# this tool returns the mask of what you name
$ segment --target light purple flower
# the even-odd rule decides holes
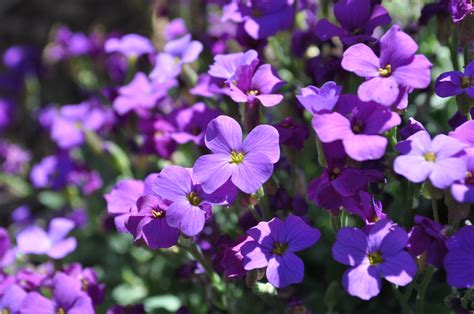
[[[172,155],[177,149],[177,143],[170,135],[176,132],[176,128],[169,120],[169,116],[157,115],[152,118],[141,120],[139,124],[140,131],[144,139],[143,144],[143,149],[145,153],[153,154],[158,153],[159,156],[166,159],[170,159]]]
[[[344,52],[342,63],[342,67],[348,71],[353,72],[358,76],[365,78],[367,80],[358,87],[358,94],[359,98],[364,101],[374,101],[386,106],[391,106],[395,104],[400,95],[400,92],[403,87],[411,89],[418,88],[426,88],[430,83],[431,78],[430,71],[432,65],[424,55],[419,54],[415,54],[418,49],[416,42],[408,35],[402,31],[398,25],[394,25],[384,34],[380,40],[380,57],[377,57],[369,47],[364,44],[357,44],[350,47]]]
[[[419,131],[402,142],[397,145],[397,149],[403,154],[395,158],[393,167],[396,173],[402,175],[412,182],[416,183],[420,183],[429,178],[432,184],[439,189],[444,189],[451,186],[454,182],[464,178],[467,170],[465,162],[462,158],[454,156],[463,151],[464,145],[454,138],[442,134],[437,135],[432,141],[428,131]]]
[[[84,268],[78,263],[73,263],[64,269],[64,273],[69,276],[77,280],[81,283],[81,290],[87,293],[92,300],[94,304],[99,304],[103,303],[105,295],[105,284],[98,282],[97,275],[95,271],[91,268]]]
[[[27,169],[29,163],[31,159],[31,153],[18,145],[11,143],[0,141],[0,157],[2,161],[0,168],[2,172],[7,174],[18,175],[23,175]]]
[[[247,241],[241,248],[241,253],[243,256],[243,265],[245,270],[257,269],[266,267],[266,276],[268,281],[277,288],[283,288],[289,285],[302,282],[304,275],[304,266],[303,261],[294,253],[310,247],[314,245],[320,238],[320,231],[307,225],[300,217],[290,215],[283,221],[278,218],[274,218],[267,222],[261,222],[256,226],[248,230],[247,234],[251,237],[251,241]]]
[[[456,71],[452,71],[443,73],[437,78],[435,87],[435,91],[437,95],[441,97],[445,97],[456,96],[464,93],[470,97],[470,98],[474,98],[474,61],[471,61],[465,68],[464,72]]]
[[[315,33],[321,40],[326,41],[335,36],[339,37],[345,45],[352,45],[358,42],[375,41],[372,35],[376,27],[390,23],[391,19],[386,9],[381,5],[372,5],[370,0],[341,0],[334,4],[334,14],[341,27],[339,27],[331,23],[326,19],[321,19],[316,26]]]
[[[405,251],[408,241],[408,235],[404,229],[387,220],[380,220],[373,225],[368,226],[364,229],[360,229],[351,227],[346,227],[339,230],[336,241],[332,249],[333,258],[340,263],[351,266],[344,274],[342,283],[345,289],[349,294],[360,298],[364,300],[368,300],[380,293],[382,277],[394,284],[400,286],[404,286],[411,282],[417,271],[416,263],[409,253]]]
[[[241,65],[237,70],[235,74],[235,80],[230,85],[230,96],[234,101],[251,104],[255,104],[259,102],[266,107],[271,107],[280,103],[283,99],[283,95],[278,94],[274,94],[274,92],[285,84],[285,82],[279,78],[276,72],[270,64],[265,64],[261,65],[257,68],[257,62],[255,62],[250,65]]]
[[[385,137],[380,135],[401,123],[400,115],[393,112],[388,108],[373,102],[364,102],[353,95],[342,95],[338,103],[335,108],[335,112],[325,112],[314,116],[312,123],[318,137],[323,143],[328,143],[340,140],[341,141],[348,156],[357,161],[372,160],[378,159],[384,156],[388,141]]]
[[[65,238],[69,232],[73,230],[75,226],[74,222],[68,219],[62,218],[55,218],[50,221],[48,232],[36,226],[30,226],[22,230],[16,237],[17,241],[18,251],[25,254],[45,254],[54,259],[60,259],[67,255],[76,249],[76,239],[72,237]]]
[[[372,195],[365,191],[360,191],[352,200],[354,201],[348,200],[346,203],[346,209],[350,212],[358,216],[363,220],[365,224],[370,225],[375,223],[380,220],[386,219],[387,215],[383,211],[382,203],[378,200]]]
[[[474,284],[474,226],[464,226],[452,236],[446,240],[446,244],[448,252],[444,260],[444,267],[447,273],[447,282],[452,286],[459,288],[471,288]]]
[[[136,242],[142,239],[150,249],[164,248],[168,248],[176,244],[180,235],[180,231],[177,229],[169,226],[166,219],[168,204],[158,197],[153,195],[146,195],[139,198],[137,202],[138,212],[130,214],[125,224],[127,229],[134,237],[134,241]]]
[[[455,200],[460,203],[474,203],[474,155],[470,155],[465,158],[467,170],[463,179],[453,183],[451,187],[451,193]]]
[[[190,33],[180,38],[167,42],[164,48],[164,52],[157,55],[156,59],[156,63],[150,75],[152,79],[162,83],[174,78],[178,76],[181,72],[182,66],[185,64],[191,63],[197,60],[203,49],[203,45],[198,41],[192,41]]]
[[[279,160],[280,156],[279,137],[278,132],[274,127],[267,125],[260,125],[254,128],[242,143],[242,131],[238,122],[227,116],[220,116],[209,122],[205,136],[205,142],[207,147],[211,150],[212,154],[204,155],[199,158],[196,162],[193,169],[196,180],[201,183],[205,192],[210,193],[215,191],[229,180],[242,191],[246,193],[253,193],[257,191],[263,183],[267,181],[271,176],[273,171],[273,164]]]
[[[119,115],[123,115],[131,111],[135,111],[138,115],[145,115],[156,106],[158,101],[163,98],[168,94],[168,90],[178,83],[174,80],[169,80],[165,82],[151,81],[143,72],[138,72],[133,79],[128,85],[120,87],[118,90],[119,95],[114,101],[113,105],[114,109]]]
[[[152,186],[154,193],[163,199],[171,202],[166,211],[166,220],[169,226],[176,228],[188,236],[194,236],[201,232],[204,227],[205,221],[210,217],[212,206],[220,204],[230,204],[236,197],[237,191],[232,184],[224,182],[224,184],[210,194],[205,193],[193,173],[193,169],[185,168],[177,166],[168,166],[159,173]]]
[[[334,81],[330,81],[323,84],[320,88],[313,86],[309,86],[301,89],[301,95],[297,95],[296,97],[300,103],[304,106],[307,111],[314,115],[324,110],[332,111],[334,108],[340,96],[341,90],[342,92],[342,87],[337,85]]]
[[[127,34],[120,38],[109,38],[105,43],[104,47],[106,52],[111,53],[115,52],[120,53],[130,58],[136,58],[142,55],[147,54],[151,54],[155,52],[152,42],[147,38],[140,35],[134,34]]]
[[[0,313],[13,314],[19,314],[22,307],[22,304],[27,294],[21,287],[15,284],[11,284],[8,288],[7,287],[4,293],[0,298]]]
[[[164,33],[165,38],[167,41],[172,40],[178,38],[187,34],[188,32],[185,22],[182,18],[176,18],[172,20],[165,26]]]
[[[243,65],[250,65],[256,61],[254,60],[258,60],[258,53],[254,50],[247,50],[249,51],[222,55],[223,54],[219,54],[214,57],[214,62],[209,68],[208,74],[213,77],[225,80],[227,82],[231,82],[235,80],[236,71]]]
[[[63,273],[57,273],[53,279],[53,293],[51,301],[35,291],[28,294],[24,300],[20,314],[49,314],[68,313],[94,314],[95,312],[91,300],[86,293],[81,290],[81,282]]]
[[[71,160],[66,152],[58,153],[60,154],[45,157],[38,163],[33,166],[30,173],[30,179],[33,185],[37,188],[47,188],[58,189],[62,188],[67,184],[68,180],[68,176],[74,165],[73,161]]]

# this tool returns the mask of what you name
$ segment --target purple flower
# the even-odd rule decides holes
[[[358,42],[375,41],[372,35],[376,27],[390,23],[391,19],[386,9],[380,5],[372,5],[370,0],[342,0],[334,4],[334,15],[341,26],[339,27],[331,23],[326,19],[321,19],[316,26],[315,33],[321,40],[326,41],[336,36],[340,38],[345,45],[352,45]]]
[[[23,175],[27,169],[28,165],[31,159],[31,155],[30,152],[15,144],[10,143],[2,141],[0,141],[0,157],[2,161],[0,168],[3,173],[14,175]]]
[[[469,15],[473,13],[474,11],[474,7],[473,3],[469,0],[450,0],[449,3],[448,9],[454,23],[457,23],[461,21]]]
[[[33,166],[30,173],[30,179],[34,187],[39,188],[46,188],[59,189],[64,187],[68,182],[68,176],[70,172],[74,167],[73,161],[71,160],[66,152],[58,153],[60,154],[45,157],[38,163]]]
[[[263,183],[267,181],[271,176],[273,171],[273,164],[277,162],[280,157],[279,138],[278,132],[274,127],[267,125],[260,125],[254,128],[242,143],[242,131],[238,122],[227,116],[220,116],[209,122],[205,136],[205,140],[206,146],[210,149],[213,154],[203,155],[196,162],[193,169],[196,180],[202,184],[203,190],[207,193],[211,193],[215,191],[229,180],[242,191],[246,193],[253,193],[257,191]]]
[[[245,30],[253,39],[264,39],[276,34],[278,31],[288,29],[293,25],[294,19],[294,0],[275,0],[271,1],[267,0],[264,1],[260,0],[240,1],[234,0],[229,4],[224,7],[223,21],[230,20],[238,23],[242,22]]]
[[[465,151],[471,155],[474,155],[474,121],[466,121],[460,125],[453,131],[449,133],[449,136],[454,138],[465,144],[466,144]]]
[[[204,132],[209,122],[220,114],[219,110],[209,108],[205,103],[199,102],[190,107],[185,107],[175,110],[169,116],[169,120],[177,127],[170,135],[173,140],[180,144],[184,144],[191,141],[197,145],[204,146]]]
[[[339,230],[336,241],[332,249],[333,258],[340,263],[351,266],[344,274],[342,283],[345,289],[349,294],[365,300],[368,300],[380,293],[382,277],[394,284],[400,286],[404,286],[411,282],[416,273],[417,269],[415,262],[409,253],[404,250],[408,242],[408,236],[405,230],[388,220],[381,220],[372,225],[362,229],[350,227],[346,227]]]
[[[297,123],[289,116],[282,121],[274,126],[277,130],[279,134],[279,140],[280,144],[285,145],[293,149],[298,150],[302,150],[304,145],[305,140],[309,138],[310,134],[308,127],[306,125]]]
[[[226,55],[219,54],[214,57],[214,62],[209,68],[208,74],[212,77],[225,80],[226,82],[230,82],[234,81],[237,69],[244,65],[250,65],[256,61],[254,60],[258,60],[258,53],[254,50],[247,50],[249,51],[230,54],[224,54]]]
[[[128,85],[119,88],[118,92],[119,94],[117,98],[115,98],[113,105],[114,109],[119,115],[123,115],[131,111],[135,111],[139,115],[146,115],[148,111],[154,108],[159,100],[163,98],[168,94],[168,90],[176,85],[176,80],[171,80],[161,83],[157,81],[150,81],[148,77],[142,72],[138,72],[133,79]]]
[[[0,269],[1,269],[14,263],[16,258],[17,253],[15,248],[12,248],[10,239],[7,230],[1,227],[0,228]],[[2,294],[0,290],[0,295]]]
[[[437,135],[432,141],[428,131],[420,131],[409,137],[406,141],[398,143],[396,148],[403,154],[395,158],[393,167],[396,173],[402,175],[412,182],[419,183],[424,181],[429,178],[432,184],[439,189],[444,189],[451,186],[454,182],[463,179],[466,174],[466,164],[462,158],[455,157],[456,154],[462,152],[464,145],[454,138],[442,134]]]
[[[471,155],[466,157],[466,162],[467,170],[463,179],[453,183],[451,187],[451,193],[455,200],[460,203],[474,203],[474,156]]]
[[[180,235],[180,231],[177,229],[169,226],[166,220],[168,205],[159,197],[151,195],[147,195],[139,198],[137,202],[138,212],[133,213],[129,216],[125,225],[128,230],[134,237],[134,241],[136,242],[142,239],[150,249],[164,248],[168,248],[176,244]]]
[[[98,305],[103,303],[105,295],[105,285],[98,282],[96,272],[91,268],[84,268],[78,263],[73,263],[64,270],[65,274],[77,280],[81,283],[81,290],[87,293],[92,300],[94,304]]]
[[[159,156],[166,159],[170,159],[172,155],[177,149],[177,144],[170,135],[176,132],[176,127],[168,120],[169,116],[158,115],[153,118],[141,120],[139,125],[143,138],[144,136],[143,150],[147,153],[158,153]]]
[[[258,62],[254,62],[250,65],[242,65],[236,70],[235,79],[230,85],[230,96],[234,101],[252,104],[259,102],[266,107],[271,107],[280,103],[283,99],[283,95],[275,94],[273,93],[286,83],[280,79],[273,68],[270,64],[264,64],[256,67]]]
[[[320,88],[313,86],[309,86],[301,89],[301,95],[297,95],[296,97],[300,103],[304,106],[307,111],[314,115],[319,113],[324,110],[332,111],[339,99],[342,87],[337,85],[334,81],[330,81],[323,84]]]
[[[13,314],[19,314],[22,308],[22,304],[27,294],[21,287],[15,284],[11,284],[8,288],[7,287],[4,293],[0,298],[0,313]]]
[[[68,28],[64,26],[60,26],[56,31],[55,36],[50,44],[46,47],[45,54],[47,59],[51,61],[56,62],[62,60],[66,60],[70,58],[88,54],[92,51],[92,44],[89,38],[83,33],[78,32],[74,33]]]
[[[188,236],[194,236],[203,230],[206,219],[210,217],[212,205],[223,204],[229,204],[236,198],[237,191],[233,185],[225,182],[210,194],[205,193],[196,179],[196,175],[193,174],[193,170],[177,166],[168,166],[159,173],[153,184],[153,189],[154,193],[163,199],[171,202],[165,213],[166,221],[169,226],[176,228]]]
[[[437,95],[441,97],[445,97],[456,96],[464,93],[470,97],[470,98],[474,98],[474,61],[472,61],[465,67],[464,73],[459,71],[452,71],[443,73],[437,78],[435,87],[435,91]]]
[[[268,222],[261,222],[256,226],[248,230],[247,233],[252,239],[244,244],[241,249],[243,260],[244,269],[247,270],[257,269],[266,267],[266,276],[268,281],[277,288],[283,288],[289,285],[302,282],[304,275],[304,265],[302,261],[295,253],[301,250],[311,247],[317,242],[320,237],[320,231],[309,226],[299,217],[290,215],[283,221],[278,218],[274,218]]]
[[[11,123],[13,119],[14,111],[15,107],[14,103],[10,100],[5,98],[0,98],[0,131],[4,130]]]
[[[66,238],[69,232],[74,229],[75,225],[73,221],[63,218],[55,218],[50,221],[48,232],[36,226],[30,226],[22,230],[16,237],[18,249],[20,253],[29,254],[45,254],[54,259],[60,259],[72,252],[76,249],[76,239],[72,237]]]
[[[120,38],[109,38],[105,43],[105,52],[111,53],[115,52],[120,53],[130,58],[136,58],[142,55],[147,54],[151,54],[155,52],[152,42],[147,38],[140,35],[134,34],[127,34]]]
[[[415,258],[425,253],[427,254],[427,260],[429,264],[439,268],[443,268],[443,260],[447,252],[447,249],[445,243],[446,240],[445,229],[442,225],[428,218],[416,215],[414,219],[415,224],[412,228],[409,234],[409,242],[407,248],[408,252]]]
[[[358,197],[353,198],[354,203],[349,200],[346,205],[346,209],[350,212],[357,215],[363,220],[365,224],[369,225],[375,223],[380,220],[387,218],[386,214],[381,211],[383,210],[382,203],[378,200],[376,200],[374,196],[365,191],[360,191],[357,196]]]
[[[162,83],[167,81],[176,77],[181,73],[181,69],[184,64],[192,63],[197,60],[204,46],[198,41],[192,41],[190,33],[181,38],[167,42],[164,48],[164,52],[157,55],[156,59],[156,63],[150,75],[152,79]]]
[[[472,239],[474,238],[474,226],[464,226],[452,236],[446,240],[446,244],[448,252],[444,260],[444,267],[447,273],[447,282],[452,286],[459,288],[471,288],[474,284],[474,243]]]
[[[335,108],[335,112],[326,112],[314,116],[312,123],[318,137],[323,143],[328,143],[341,140],[347,155],[353,159],[359,161],[380,159],[384,155],[388,141],[385,137],[379,135],[400,124],[401,120],[399,115],[393,112],[388,108],[373,102],[363,102],[353,95],[342,95],[338,103]]]
[[[113,116],[111,110],[100,105],[93,100],[89,101],[86,101],[76,105],[67,105],[62,107],[54,118],[51,128],[51,137],[62,149],[69,149],[83,144],[85,140],[85,131],[91,131],[98,132],[103,128],[113,123]]]
[[[167,41],[172,40],[178,38],[187,34],[188,32],[185,22],[182,18],[176,18],[172,20],[165,26],[164,33],[165,38]]]
[[[353,72],[357,75],[367,80],[358,87],[358,94],[359,98],[364,101],[374,101],[386,106],[390,106],[396,103],[397,98],[399,98],[401,88],[404,87],[411,89],[418,88],[426,88],[430,83],[431,78],[430,71],[432,65],[426,57],[420,54],[415,55],[419,45],[408,35],[402,31],[398,25],[393,25],[388,32],[384,34],[380,40],[380,57],[377,57],[371,49],[364,44],[357,44],[348,48],[344,53],[342,61],[342,67],[348,71]]]
[[[222,259],[220,262],[220,266],[224,269],[224,277],[229,278],[243,277],[246,272],[242,264],[243,258],[244,258],[241,252],[242,247],[248,242],[254,240],[248,236],[244,236],[233,246],[227,247],[224,251]]]
[[[46,298],[37,292],[32,292],[28,294],[24,300],[20,314],[36,314],[40,313],[45,314],[70,313],[92,314],[95,313],[91,300],[81,289],[81,282],[63,273],[57,273],[53,279],[53,294],[51,300]]]
[[[406,139],[417,132],[425,129],[423,125],[412,117],[410,117],[409,120],[405,126],[399,130],[399,135],[404,139]]]

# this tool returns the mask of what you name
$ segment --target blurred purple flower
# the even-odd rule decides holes
[[[83,33],[73,33],[67,26],[62,26],[57,28],[53,39],[51,43],[46,47],[45,51],[45,55],[48,60],[53,62],[57,62],[62,60],[66,60],[70,58],[85,55],[91,52],[93,47],[89,38]]]
[[[348,227],[343,228],[338,231],[336,242],[332,249],[333,258],[340,263],[351,266],[344,274],[342,283],[345,289],[349,294],[360,298],[364,300],[368,300],[380,293],[381,285],[381,277],[394,284],[400,286],[404,286],[412,281],[417,271],[417,267],[415,262],[408,252],[404,250],[408,243],[408,236],[405,230],[388,220],[380,220],[374,224],[363,229]]]
[[[15,284],[12,284],[6,289],[3,295],[0,294],[0,313],[11,314],[19,314],[22,309],[22,304],[27,294],[21,287]]]
[[[332,111],[339,99],[342,90],[342,86],[337,85],[334,81],[330,81],[323,84],[320,88],[313,86],[309,86],[301,89],[301,95],[297,95],[296,97],[300,103],[304,106],[307,111],[314,115],[319,113],[324,110]]]
[[[309,138],[310,134],[308,127],[304,124],[300,124],[295,122],[291,117],[287,117],[282,121],[275,125],[274,126],[277,130],[279,134],[279,141],[281,145],[285,145],[295,150],[302,150],[304,146],[304,142]]]
[[[120,38],[109,38],[105,43],[105,52],[110,53],[117,52],[115,53],[120,53],[130,58],[136,58],[142,55],[147,54],[152,54],[156,51],[151,41],[147,38],[137,34],[127,34]]]
[[[73,263],[64,269],[64,273],[69,276],[77,280],[81,283],[81,290],[87,293],[92,300],[94,305],[98,305],[103,303],[105,295],[105,285],[98,282],[96,272],[91,268],[84,268],[78,263]]]
[[[248,242],[254,240],[248,236],[244,236],[234,244],[236,245],[227,247],[224,251],[222,259],[220,262],[220,266],[224,269],[224,276],[227,278],[236,278],[243,277],[246,272],[243,266],[242,262],[244,257],[241,252],[242,246]]]
[[[155,117],[141,120],[139,126],[141,132],[144,139],[143,148],[144,152],[152,154],[157,153],[161,157],[169,160],[177,148],[177,144],[170,135],[176,132],[176,127],[168,120],[169,116],[156,115]]]
[[[11,215],[12,221],[13,221],[18,225],[25,225],[30,224],[33,222],[33,218],[30,207],[27,205],[22,205],[13,210],[13,211]]]
[[[222,186],[230,179],[232,183],[245,193],[253,193],[257,191],[263,183],[269,179],[273,171],[273,164],[279,160],[280,156],[279,137],[278,132],[274,127],[267,125],[260,125],[256,127],[247,135],[246,139],[242,143],[242,131],[240,125],[233,119],[227,116],[219,116],[209,123],[206,131],[205,138],[206,146],[211,150],[212,154],[204,155],[198,158],[193,169],[196,180],[201,183],[205,192],[212,193]]]
[[[74,229],[75,225],[73,221],[63,218],[55,218],[50,221],[48,232],[34,225],[27,227],[21,231],[19,233],[16,238],[17,240],[18,252],[26,254],[45,254],[54,259],[60,259],[67,255],[76,249],[76,239],[72,237],[66,238],[69,232]]]
[[[164,32],[165,40],[168,41],[176,39],[187,34],[188,32],[185,22],[182,18],[175,18],[168,23],[164,30]]]
[[[474,238],[474,226],[464,226],[453,235],[445,241],[448,252],[444,260],[444,267],[446,271],[448,284],[457,288],[471,288],[474,284],[474,243],[472,239]]]
[[[73,169],[74,165],[73,161],[69,158],[68,153],[64,152],[60,152],[59,154],[55,155],[48,156],[44,158],[38,163],[33,166],[30,173],[30,180],[35,188],[45,188],[58,189],[62,188],[67,184],[68,180],[68,176],[69,172]]]
[[[268,222],[261,222],[256,226],[248,230],[247,233],[252,239],[244,244],[241,249],[243,260],[244,269],[247,270],[257,269],[266,267],[266,277],[271,284],[278,288],[283,288],[289,285],[302,282],[304,275],[304,265],[301,259],[294,253],[312,246],[320,239],[320,231],[309,226],[299,217],[290,215],[283,221],[278,218],[274,218]]]
[[[27,171],[28,165],[31,159],[31,154],[27,151],[18,145],[2,141],[0,141],[0,156],[1,164],[0,168],[3,173],[14,175],[24,175],[25,171]]]
[[[448,5],[449,12],[454,23],[456,23],[460,22],[469,15],[474,13],[474,6],[471,0],[450,0],[449,3],[449,7]]]
[[[14,104],[11,100],[4,98],[0,98],[0,131],[3,131],[12,122],[14,113]]]
[[[464,93],[470,97],[470,98],[474,98],[474,61],[471,61],[465,68],[464,72],[457,71],[453,71],[442,73],[436,80],[435,87],[435,91],[437,95],[441,97],[445,97],[456,96]]]
[[[460,203],[474,203],[474,155],[470,155],[465,158],[467,170],[464,178],[458,181],[453,183],[451,187],[451,193],[455,200]]]
[[[464,178],[467,170],[466,165],[463,159],[455,156],[459,153],[463,151],[464,145],[456,139],[442,134],[437,135],[432,141],[428,131],[419,131],[405,140],[397,144],[396,148],[402,155],[395,158],[393,167],[395,172],[405,177],[410,181],[416,183],[422,182],[429,178],[432,184],[439,189],[444,189],[450,187],[454,182]]]
[[[339,27],[331,23],[326,19],[321,19],[316,26],[316,34],[321,40],[326,41],[336,36],[340,38],[345,45],[352,45],[359,42],[376,41],[372,36],[373,32],[376,27],[390,23],[391,19],[387,10],[381,5],[372,5],[371,0],[341,0],[334,4],[334,14],[341,27]]]
[[[353,72],[357,75],[367,80],[358,87],[358,96],[363,101],[374,101],[385,106],[391,106],[395,104],[400,95],[400,88],[405,87],[412,89],[417,88],[426,88],[430,84],[431,78],[431,69],[432,65],[426,57],[420,54],[414,55],[418,49],[417,43],[408,35],[402,31],[398,25],[394,25],[380,38],[380,58],[374,54],[373,50],[364,44],[357,44],[350,47],[344,52],[342,63],[342,67],[348,71]]]
[[[214,62],[209,68],[208,74],[212,77],[225,80],[226,83],[229,83],[235,80],[235,76],[237,71],[241,66],[253,64],[258,58],[258,53],[254,50],[247,50],[249,51],[222,55],[221,54],[214,56]]]
[[[378,200],[376,200],[374,196],[369,193],[365,191],[359,191],[357,197],[354,198],[354,203],[348,201],[346,207],[348,211],[358,216],[368,225],[373,224],[380,220],[386,219],[387,215],[383,211],[382,203]]]

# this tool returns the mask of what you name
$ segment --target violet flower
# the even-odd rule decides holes
[[[453,71],[442,73],[436,80],[435,91],[437,95],[441,97],[445,97],[456,96],[464,93],[471,98],[474,98],[474,61],[471,61],[465,68],[464,72],[457,71]]]
[[[453,183],[451,187],[451,193],[453,197],[457,202],[462,203],[474,203],[474,155],[466,156],[466,164],[467,170],[464,177],[458,181]]]
[[[365,224],[370,225],[375,223],[380,220],[386,219],[387,215],[383,212],[382,203],[378,200],[372,195],[365,191],[359,191],[358,195],[350,200],[346,201],[346,208],[349,212],[354,214],[358,216],[363,220]]]
[[[208,74],[212,77],[225,80],[227,83],[234,81],[237,69],[244,65],[250,65],[258,60],[258,53],[254,50],[247,50],[249,51],[222,55],[223,54],[219,54],[214,57],[214,62],[209,68]]]
[[[6,174],[17,175],[24,175],[27,170],[30,161],[32,157],[30,152],[18,145],[11,143],[0,141],[0,157],[2,161],[0,167],[1,171]]]
[[[20,314],[36,314],[40,313],[45,314],[72,313],[91,314],[95,313],[91,300],[81,289],[81,282],[63,273],[57,273],[53,279],[53,292],[52,299],[47,298],[35,291],[28,294],[24,300]]]
[[[166,220],[168,205],[159,197],[152,195],[145,195],[138,199],[137,204],[138,212],[131,214],[126,221],[125,225],[128,230],[134,237],[134,241],[136,242],[142,239],[150,249],[164,248],[168,248],[176,244],[180,235],[180,231],[177,229],[169,226]]]
[[[372,37],[373,32],[376,27],[390,23],[391,19],[386,9],[381,5],[377,4],[373,6],[370,0],[341,0],[334,4],[334,14],[341,27],[339,27],[331,23],[326,19],[321,19],[316,26],[315,33],[321,40],[326,41],[335,36],[339,37],[344,44],[348,45],[352,45],[358,42],[375,41],[376,39]]]
[[[446,240],[446,244],[448,252],[444,260],[444,265],[447,275],[447,281],[449,285],[459,288],[471,288],[474,284],[474,243],[472,239],[474,238],[474,226],[464,226],[452,236]]]
[[[242,191],[246,193],[253,193],[257,191],[263,183],[269,179],[273,171],[273,164],[277,162],[280,158],[279,137],[278,132],[274,127],[267,125],[260,125],[256,127],[247,135],[246,139],[242,143],[242,131],[238,122],[227,116],[220,116],[209,122],[205,135],[205,142],[207,147],[211,150],[212,154],[204,155],[198,158],[193,169],[196,180],[201,183],[203,190],[207,193],[212,193],[222,186],[230,179],[233,184]]]
[[[62,151],[60,154],[48,156],[44,158],[38,163],[33,166],[30,173],[30,180],[35,188],[44,188],[59,189],[64,187],[68,182],[68,176],[70,172],[74,167],[74,162],[69,158],[68,153]]]
[[[54,259],[60,259],[72,252],[76,249],[77,244],[75,238],[71,237],[66,238],[69,232],[73,230],[75,226],[74,222],[68,219],[62,218],[55,218],[50,221],[48,231],[46,231],[36,226],[30,226],[20,231],[16,238],[19,253],[30,254],[45,254]]]
[[[233,185],[225,182],[217,189],[208,194],[203,190],[192,169],[175,166],[168,166],[159,173],[153,184],[153,189],[154,193],[163,199],[171,202],[165,213],[166,221],[169,226],[176,228],[188,236],[194,236],[203,230],[205,222],[210,216],[213,205],[230,204],[236,197],[237,191]]]
[[[413,183],[420,183],[429,178],[432,184],[439,189],[444,189],[451,186],[454,182],[464,178],[467,170],[466,165],[463,159],[455,156],[455,155],[463,151],[464,145],[454,138],[442,134],[438,135],[432,140],[428,132],[423,130],[416,133],[411,136],[404,141],[401,142],[395,147],[403,154],[395,158],[393,167],[395,172],[403,176]]]
[[[234,101],[252,104],[260,103],[266,107],[271,107],[280,103],[283,99],[283,95],[278,94],[274,94],[274,92],[285,84],[285,82],[279,78],[276,72],[270,64],[264,64],[256,67],[257,63],[255,62],[250,65],[242,65],[236,70],[235,79],[230,85],[230,96]]]
[[[425,128],[420,122],[416,120],[412,117],[410,117],[406,125],[402,128],[398,132],[401,138],[405,140],[406,139],[417,132],[423,130],[425,130]]]
[[[335,108],[335,112],[326,112],[314,116],[312,123],[318,137],[323,143],[328,143],[340,140],[341,141],[348,156],[357,161],[372,160],[378,159],[384,156],[388,140],[381,134],[400,124],[401,120],[399,115],[393,112],[388,108],[373,102],[364,102],[352,95],[342,95],[338,103]]]
[[[371,49],[364,44],[357,44],[350,47],[344,52],[342,63],[342,67],[346,70],[366,79],[367,80],[358,87],[358,94],[359,98],[364,101],[374,101],[386,106],[391,106],[395,104],[403,87],[411,89],[428,87],[431,79],[430,70],[432,65],[426,57],[420,54],[414,55],[418,49],[416,42],[408,35],[402,31],[398,25],[394,25],[384,34],[380,40],[380,55],[378,58]]]
[[[105,284],[98,282],[96,272],[91,268],[84,268],[78,263],[73,263],[64,269],[64,273],[69,276],[78,280],[81,284],[81,290],[87,293],[92,300],[94,305],[102,304],[104,300],[105,294]]]
[[[105,52],[110,53],[114,53],[114,52],[122,54],[130,58],[137,58],[145,54],[151,54],[155,52],[152,42],[147,38],[137,34],[127,34],[120,38],[110,38],[106,41],[104,46]]]
[[[450,0],[449,3],[449,7],[448,5],[449,12],[454,23],[458,23],[471,14],[473,14],[474,10],[474,6],[471,0]]]
[[[11,314],[19,314],[22,307],[23,302],[27,294],[21,287],[15,284],[10,285],[0,297],[0,313]]]
[[[278,218],[274,218],[267,222],[261,222],[256,226],[248,230],[247,233],[252,239],[244,244],[241,249],[243,260],[244,269],[247,270],[257,269],[266,267],[266,276],[268,281],[277,288],[283,288],[293,284],[302,282],[304,275],[304,265],[302,260],[294,253],[312,246],[320,239],[320,231],[306,224],[300,217],[290,215],[283,221]]]
[[[404,229],[396,225],[389,220],[380,220],[373,225],[368,226],[364,229],[360,229],[351,227],[344,227],[338,231],[336,242],[332,249],[332,253],[335,260],[343,264],[351,266],[344,274],[342,283],[345,289],[349,294],[360,298],[367,301],[381,292],[381,277],[394,284],[400,286],[405,286],[413,280],[417,270],[416,264],[410,254],[404,250],[408,242],[408,235]]]
[[[334,81],[330,81],[323,84],[320,88],[313,86],[309,86],[301,89],[301,95],[297,95],[296,97],[298,100],[304,107],[307,111],[314,115],[319,113],[324,110],[332,111],[339,99],[342,90],[342,86],[337,85]]]
[[[297,123],[290,117],[288,117],[274,126],[277,130],[279,134],[279,141],[281,145],[285,145],[292,149],[299,151],[303,149],[305,140],[309,139],[310,133],[308,127],[304,124]]]

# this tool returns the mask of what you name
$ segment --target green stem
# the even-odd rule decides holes
[[[434,221],[439,223],[439,213],[437,200],[432,196],[432,206]]]
[[[409,298],[411,295],[411,290],[409,295],[408,293],[405,294],[401,293],[395,285],[392,285],[392,289],[394,293],[395,296],[399,302],[401,309],[401,313],[404,314],[408,314],[409,312],[409,307],[408,302]]]
[[[467,112],[466,115],[466,117],[468,121],[472,120],[472,117],[470,112]]]
[[[254,218],[258,221],[262,221],[262,218],[257,211],[254,205],[249,205],[249,209]]]
[[[417,298],[416,313],[423,314],[424,312],[425,298],[426,290],[432,278],[434,272],[434,268],[430,266],[426,271],[425,275],[422,281],[417,288],[418,293]]]

